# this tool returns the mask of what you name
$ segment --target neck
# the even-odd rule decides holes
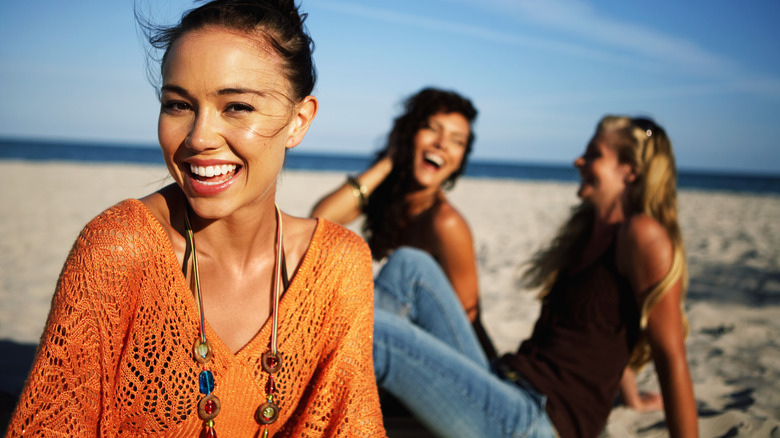
[[[425,188],[410,192],[405,197],[407,213],[409,217],[414,217],[431,208],[443,194],[440,187],[433,188]]]
[[[594,226],[603,226],[608,227],[615,224],[621,223],[632,214],[628,206],[629,205],[626,193],[624,193],[612,199],[612,202],[604,203],[598,203],[602,205],[594,205],[594,213],[595,215]]]
[[[265,202],[257,207],[245,212],[237,212],[229,217],[217,219],[203,219],[190,210],[190,218],[197,242],[198,253],[203,257],[231,269],[241,269],[255,265],[257,258],[273,257],[274,251],[277,227],[275,204],[271,202]]]

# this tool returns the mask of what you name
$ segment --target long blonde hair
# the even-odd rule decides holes
[[[684,311],[684,299],[688,284],[687,265],[683,240],[677,217],[676,172],[675,162],[671,143],[664,130],[650,119],[619,116],[605,116],[598,124],[594,138],[607,131],[615,132],[617,140],[612,146],[617,153],[619,162],[631,165],[637,178],[628,188],[628,208],[631,213],[644,213],[652,217],[662,225],[671,239],[674,253],[672,265],[665,277],[651,289],[641,305],[640,324],[642,331],[629,360],[629,366],[638,370],[651,359],[651,349],[644,333],[648,316],[654,307],[677,281],[681,281],[680,307],[686,336],[688,332],[688,323]],[[530,287],[541,287],[541,297],[549,293],[560,271],[572,266],[584,249],[593,226],[594,212],[590,204],[584,202],[574,208],[571,215],[548,247],[536,253],[532,258],[522,276],[523,283]]]

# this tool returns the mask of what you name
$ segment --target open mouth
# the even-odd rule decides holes
[[[215,185],[223,183],[233,177],[240,168],[241,167],[234,164],[227,164],[207,166],[198,166],[190,163],[190,169],[191,177],[201,183],[207,185]]]
[[[441,168],[444,164],[444,159],[441,157],[437,155],[429,153],[425,153],[423,156],[424,161],[437,169]]]

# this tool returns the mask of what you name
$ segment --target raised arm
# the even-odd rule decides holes
[[[683,321],[680,305],[681,293],[681,281],[677,280],[649,313],[646,332],[652,350],[654,363],[661,387],[667,424],[671,437],[697,437],[698,431],[696,403],[686,356]],[[630,219],[626,227],[624,243],[619,246],[624,249],[623,254],[627,256],[622,264],[641,304],[647,293],[664,278],[671,268],[674,256],[673,247],[670,239],[658,222],[646,215],[639,215]]]
[[[365,200],[387,176],[392,169],[392,162],[389,156],[381,159],[358,176],[352,182],[348,180],[338,188],[319,200],[309,216],[323,218],[341,225],[345,225],[353,221],[362,213],[361,196],[361,190]]]

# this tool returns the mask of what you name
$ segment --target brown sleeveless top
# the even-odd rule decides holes
[[[503,365],[515,371],[540,392],[547,396],[547,412],[561,437],[596,437],[603,430],[617,394],[621,377],[639,333],[639,311],[634,294],[626,278],[619,275],[615,263],[615,243],[614,238],[612,244],[593,264],[577,272],[561,273],[549,294],[543,299],[541,312],[531,337],[522,343],[517,353],[505,355],[501,360]]]

